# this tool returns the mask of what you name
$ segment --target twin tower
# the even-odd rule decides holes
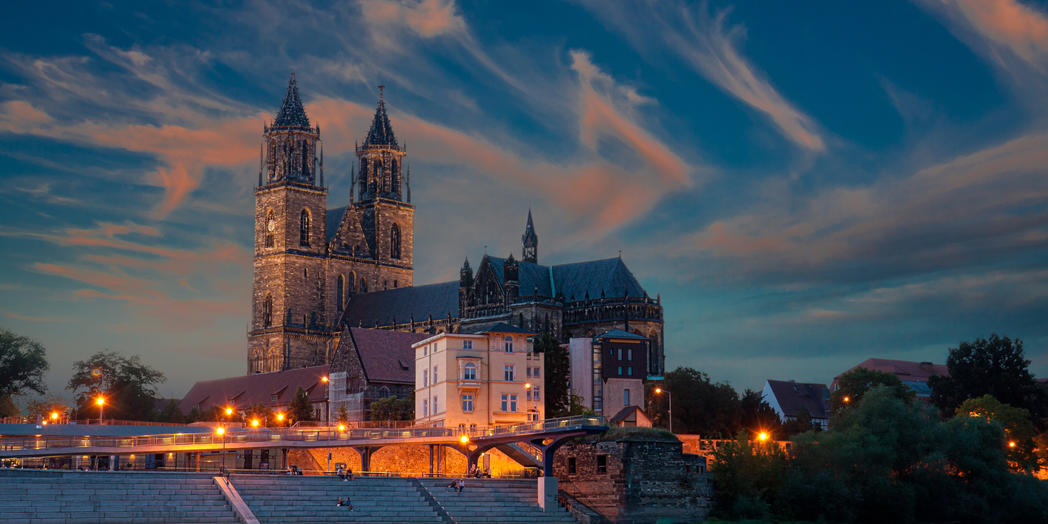
[[[352,294],[413,285],[413,231],[414,207],[411,203],[410,170],[403,165],[407,151],[398,144],[389,121],[381,91],[375,115],[363,144],[356,145],[357,165],[352,171],[348,205],[327,209],[327,188],[324,182],[323,146],[319,126],[310,125],[292,74],[280,111],[271,125],[264,126],[256,193],[252,319],[248,335],[248,365],[251,372],[269,372],[330,362],[338,332],[338,322]]]

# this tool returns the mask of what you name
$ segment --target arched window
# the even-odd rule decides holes
[[[351,272],[349,278],[349,291],[348,289],[350,295],[356,293],[356,287],[357,277],[355,272]]]
[[[336,288],[336,310],[340,313],[343,309],[344,292],[345,284],[345,279],[343,275],[339,275],[337,279]]]
[[[363,293],[367,293],[368,289],[367,284],[367,282],[365,278],[361,278],[360,283],[360,292]]]
[[[390,257],[393,259],[401,259],[401,238],[399,226],[397,224],[393,224],[391,228],[390,239]]]
[[[307,209],[303,209],[301,214],[300,223],[300,246],[310,246],[311,218],[309,211]]]
[[[267,293],[264,299],[262,307],[262,321],[263,327],[268,327],[272,326],[272,315],[273,305],[272,296]]]
[[[276,224],[273,210],[267,210],[264,228],[264,233],[265,237],[264,244],[265,248],[274,248],[274,233],[276,226]]]

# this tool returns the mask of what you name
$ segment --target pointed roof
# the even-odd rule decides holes
[[[537,235],[535,232],[533,223],[531,210],[529,208],[528,214],[525,231],[522,238],[525,242],[530,239],[537,239]]]
[[[380,97],[372,124],[363,145],[364,147],[373,146],[390,146],[397,147],[397,142],[394,134],[385,108],[383,90],[384,86],[379,86],[380,90]]]
[[[309,128],[310,124],[297,89],[295,75],[292,71],[290,78],[286,94],[281,107],[273,124],[274,127],[292,127]]]

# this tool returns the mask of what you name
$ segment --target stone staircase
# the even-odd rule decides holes
[[[421,479],[420,482],[447,512],[455,522],[460,524],[473,523],[576,523],[574,517],[565,509],[559,506],[546,513],[537,504],[537,480],[466,479],[464,491],[456,492],[447,487],[452,479]]]
[[[198,474],[146,472],[98,472],[19,470],[0,470],[0,522],[37,523],[121,523],[125,522],[184,523],[234,523],[238,521],[235,514],[210,475]]]
[[[234,474],[230,479],[233,485],[261,523],[325,523],[348,522],[389,523],[433,523],[445,521],[426,499],[413,479],[399,478],[356,477],[352,481],[344,482],[333,476],[301,476]],[[339,497],[349,497],[353,505],[353,511],[335,505]]]

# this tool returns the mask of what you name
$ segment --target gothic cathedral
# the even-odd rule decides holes
[[[327,188],[324,184],[323,147],[319,125],[312,126],[306,114],[292,74],[281,109],[271,125],[264,126],[255,209],[253,312],[249,338],[249,372],[269,372],[327,363],[338,338],[337,324],[352,294],[413,286],[413,233],[414,207],[410,201],[410,171],[404,167],[405,153],[396,141],[381,94],[374,118],[364,142],[355,148],[359,167],[353,172],[348,205],[327,210]]]

